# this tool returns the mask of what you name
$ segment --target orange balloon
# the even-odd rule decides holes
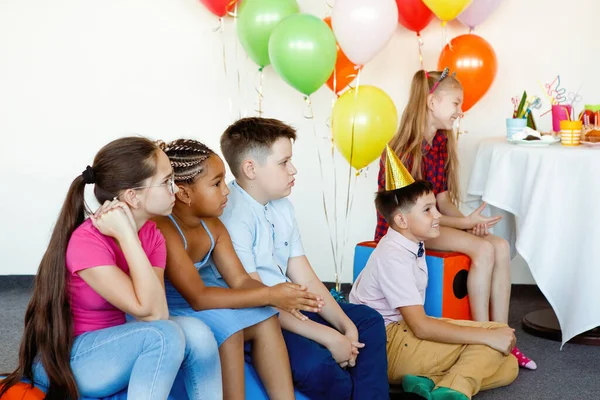
[[[338,94],[348,86],[354,79],[357,75],[358,71],[358,67],[350,61],[341,49],[339,45],[337,45],[337,57],[334,71],[327,81],[326,83],[329,88],[337,94]],[[331,21],[331,17],[326,17],[324,20],[330,28],[332,28]]]
[[[463,86],[464,92],[463,111],[467,111],[483,97],[490,87],[496,75],[497,69],[497,60],[495,52],[489,43],[481,37],[474,34],[465,34],[452,39],[450,45],[446,45],[442,51],[438,63],[438,69],[442,70],[446,67],[450,68],[450,73],[456,72],[456,77]]]

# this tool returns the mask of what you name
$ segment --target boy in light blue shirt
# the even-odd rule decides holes
[[[231,125],[221,137],[222,152],[236,180],[229,185],[231,192],[221,219],[229,231],[234,247],[247,272],[254,278],[270,285],[288,281],[307,286],[308,291],[323,297],[325,304],[319,313],[306,312],[301,320],[280,309],[280,320],[288,350],[295,387],[312,399],[389,399],[389,388],[387,376],[386,334],[382,316],[369,307],[350,304],[338,304],[316,275],[305,255],[292,204],[287,198],[294,186],[296,170],[292,162],[292,141],[296,139],[296,130],[280,121],[263,118],[244,118]]]

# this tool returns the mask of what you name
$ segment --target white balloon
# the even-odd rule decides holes
[[[331,18],[333,30],[339,45],[349,59],[356,65],[363,65],[375,57],[386,45],[395,31],[398,24],[398,9],[395,0],[336,0],[332,12]]]

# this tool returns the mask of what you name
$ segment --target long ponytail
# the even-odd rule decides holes
[[[74,179],[70,186],[46,251],[41,260],[35,280],[34,291],[25,314],[25,328],[19,352],[19,364],[16,370],[9,374],[0,384],[0,397],[23,378],[33,381],[33,364],[37,361],[41,362],[50,382],[45,400],[76,400],[80,397],[70,362],[72,345],[74,341],[73,330],[73,323],[67,286],[66,252],[69,241],[76,228],[83,223],[86,217],[86,206],[84,198],[85,183],[94,183],[94,193],[97,200],[102,203],[115,197],[123,190],[139,186],[147,179],[155,175],[157,154],[160,150],[154,142],[142,137],[125,137],[111,142],[102,148],[95,157],[93,166]]]
[[[42,364],[49,379],[50,384],[46,396],[46,400],[63,399],[75,400],[79,397],[75,379],[70,364],[70,355],[73,342],[72,315],[66,288],[66,253],[68,242],[73,232],[85,219],[85,209],[84,194],[85,182],[79,175],[71,184],[54,229],[47,249],[41,260],[36,276],[33,294],[26,311],[24,333],[19,352],[19,367],[3,381],[3,387],[0,391],[0,397],[12,386],[24,378],[33,382],[33,363],[37,356]]]

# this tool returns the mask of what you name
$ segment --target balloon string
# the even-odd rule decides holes
[[[238,48],[239,41],[237,38],[234,40],[235,46],[234,48],[235,56],[236,84],[237,84],[237,98],[239,103],[238,112],[238,119],[242,118],[241,105],[241,84],[240,69],[238,56],[239,46]],[[233,35],[237,37],[237,27],[238,3],[239,2],[235,1],[234,9],[233,13],[228,14],[233,17]]]
[[[424,43],[421,35],[420,32],[417,32],[418,49],[419,55],[419,59],[421,70],[424,70],[424,60],[422,51],[423,45]]]
[[[356,120],[356,111],[358,108],[358,96],[360,85],[360,78],[362,69],[359,69],[357,75],[357,80],[356,87],[352,90],[355,90],[354,97],[351,136],[351,143],[348,174],[348,183],[346,197],[346,201],[344,221],[344,231],[347,231],[349,214],[351,209],[351,197],[352,175],[352,165],[354,153],[355,126]],[[345,239],[342,245],[341,251],[340,276],[343,269],[344,256],[346,245]],[[336,290],[340,290],[336,285]]]
[[[326,200],[325,189],[324,169],[320,149],[319,142],[317,135],[316,122],[314,116],[314,112],[310,96],[305,96],[305,101],[307,106],[304,114],[304,118],[312,120],[313,132],[316,147],[319,169],[320,173],[321,189],[322,204],[328,229],[331,249],[334,262],[334,266],[336,283],[336,289],[339,293],[339,278],[337,260],[336,248],[334,244],[334,240],[332,226],[330,219]]]
[[[229,80],[229,76],[227,64],[226,49],[226,42],[224,25],[224,21],[223,17],[219,17],[219,22],[218,26],[212,32],[219,32],[221,38],[222,48],[222,60],[224,73],[226,82],[230,81]],[[233,108],[233,99],[230,92],[228,99],[228,103],[229,113],[233,121],[235,118]]]
[[[263,95],[263,90],[264,72],[264,68],[260,66],[259,71],[259,86],[256,90],[258,95],[257,109],[256,111],[258,115],[258,117],[262,117],[263,113],[262,105]]]

